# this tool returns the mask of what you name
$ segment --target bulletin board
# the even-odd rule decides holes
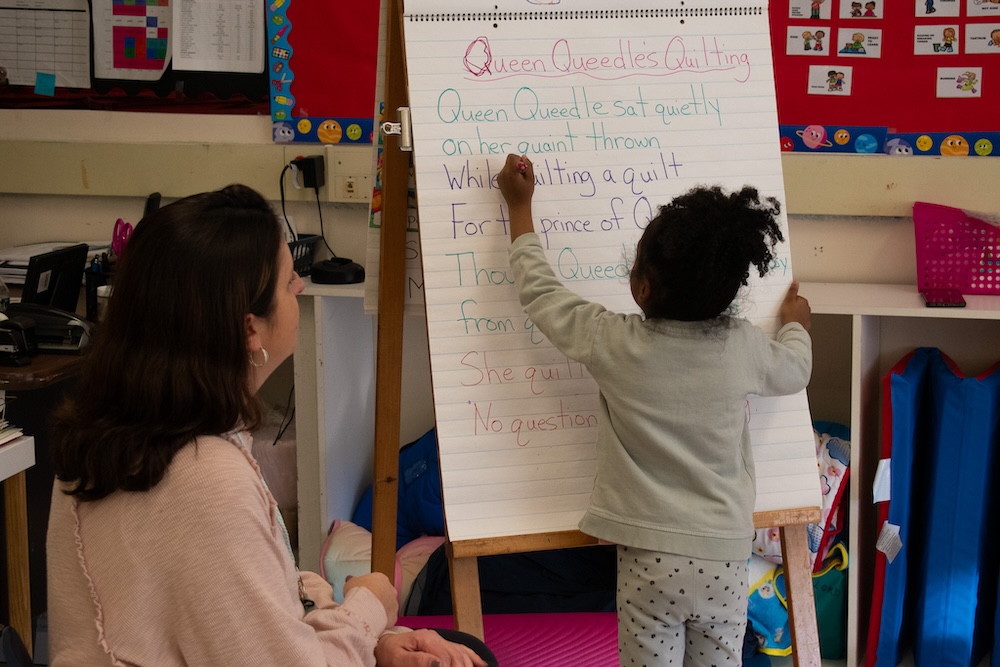
[[[274,141],[279,142],[317,142],[327,144],[354,143],[371,143],[375,112],[374,104],[380,4],[378,0],[336,0],[321,2],[306,0],[273,0],[268,7],[268,78],[270,82],[270,102]]]
[[[175,70],[172,65],[169,18],[176,0],[159,0],[155,3],[84,0],[0,0],[0,108],[92,109],[97,110],[245,114],[268,113],[267,79],[265,73],[245,73]]]
[[[902,156],[923,155],[995,156],[1000,154],[1000,138],[995,111],[1000,108],[1000,0],[794,0],[771,0],[770,17],[782,151],[885,153]]]

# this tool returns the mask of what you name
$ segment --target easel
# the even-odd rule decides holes
[[[382,155],[383,181],[383,209],[381,223],[377,326],[374,455],[372,568],[392,578],[395,568],[396,529],[398,492],[398,453],[399,449],[405,272],[406,220],[409,154],[391,145],[387,134]],[[408,104],[402,22],[402,0],[383,0],[388,3],[387,14],[385,93],[384,114],[386,118]]]
[[[820,517],[819,507],[754,513],[755,528],[779,526],[786,577],[786,590],[794,663],[795,667],[821,667],[820,651],[811,575],[812,565],[809,558],[806,524],[819,522]],[[446,544],[450,568],[455,627],[483,639],[484,634],[478,563],[478,556],[506,554],[595,545],[597,540],[578,531],[560,532],[452,542]]]
[[[406,196],[408,184],[408,152],[390,149],[387,141],[383,154],[383,209],[381,226],[377,354],[372,569],[392,577],[394,569],[398,482],[399,410],[400,406],[405,266]],[[786,589],[795,667],[820,667],[819,642],[813,594],[806,525],[820,521],[820,509],[816,507],[754,513],[754,523],[757,528],[779,526],[786,574]],[[576,547],[598,544],[595,539],[578,531],[559,532],[459,541],[446,543],[450,568],[455,628],[484,639],[478,557]],[[388,0],[385,115],[408,105],[402,18],[402,0]]]

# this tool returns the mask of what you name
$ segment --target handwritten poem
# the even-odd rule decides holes
[[[784,200],[767,13],[678,19],[570,13],[570,17],[463,20],[457,15],[420,15],[419,1],[404,22],[426,310],[447,522],[451,540],[573,529],[585,509],[593,481],[599,395],[584,365],[566,359],[545,340],[520,308],[508,261],[508,213],[495,180],[509,153],[530,155],[535,167],[534,224],[557,275],[569,288],[618,312],[636,312],[627,283],[636,242],[659,206],[696,184],[718,184],[730,189],[752,184],[763,194]],[[814,506],[809,488],[816,486],[815,459],[805,396],[752,400],[748,408],[758,465],[759,508]],[[787,243],[779,252],[769,277],[754,281],[737,303],[740,313],[772,333],[777,329],[776,308],[792,277]],[[761,469],[781,482],[761,480]]]

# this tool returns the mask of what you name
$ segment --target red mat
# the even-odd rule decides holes
[[[571,613],[508,614],[490,614],[483,617],[485,642],[496,656],[501,667],[618,667],[617,632],[616,614],[612,612],[575,612]],[[411,616],[398,619],[398,625],[414,628],[454,628],[453,616]]]

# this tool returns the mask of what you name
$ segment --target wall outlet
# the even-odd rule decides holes
[[[303,187],[317,190],[325,184],[325,164],[323,155],[310,155],[293,159],[291,163],[298,168],[301,176],[301,182]]]
[[[371,177],[356,174],[336,175],[333,181],[335,198],[340,201],[359,202],[366,202],[371,198]]]

